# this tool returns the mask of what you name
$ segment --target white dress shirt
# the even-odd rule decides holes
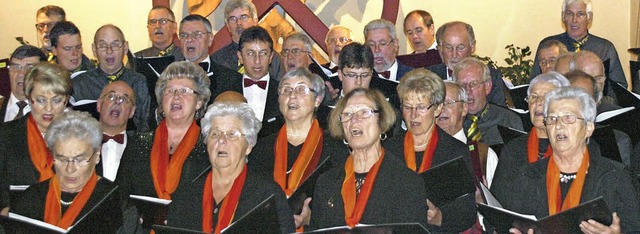
[[[393,65],[386,71],[390,71],[390,75],[388,80],[395,81],[393,82],[399,83],[398,76],[397,78],[398,68],[398,64],[397,59],[395,59]],[[379,74],[378,73],[379,78],[384,79],[388,79]]]
[[[16,104],[20,101],[13,95],[15,94],[11,93],[7,101],[7,107],[3,122],[7,122],[13,120],[18,113],[19,109],[18,105]],[[31,109],[29,103],[28,105],[24,107],[23,112],[24,116],[25,115],[30,112]]]
[[[493,177],[494,176],[496,167],[497,167],[498,159],[497,155],[494,150],[492,150],[489,146],[488,150],[486,166],[486,178],[488,185],[489,189],[491,185]],[[456,133],[453,137],[466,144],[467,144],[467,138],[462,128],[460,131]]]
[[[268,73],[258,81],[267,81],[267,85],[265,89],[262,89],[256,85],[253,85],[249,87],[244,87],[244,78],[251,79],[245,73],[243,76],[243,94],[247,101],[247,102],[254,112],[257,118],[262,121],[264,115],[269,86],[270,82],[269,83],[270,77]]]
[[[112,139],[102,144],[101,156],[103,173],[103,177],[113,181],[115,180],[122,156],[124,150],[127,144],[127,136],[126,131],[123,131],[124,137],[124,143],[120,144],[116,142]]]

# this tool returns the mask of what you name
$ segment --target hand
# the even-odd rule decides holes
[[[516,228],[512,228],[508,230],[510,231],[509,232],[513,234],[522,234],[520,230]],[[534,230],[532,229],[528,229],[527,234],[534,234]]]
[[[340,90],[338,89],[334,89],[330,82],[329,81],[325,81],[325,84],[330,95],[331,99],[336,99],[339,95]]]
[[[2,208],[0,211],[0,215],[3,216],[8,216],[9,211],[9,207],[4,207],[6,208]]]
[[[610,226],[606,226],[591,219],[586,221],[581,222],[580,227],[582,232],[585,233],[614,233],[616,234],[621,233],[620,226],[620,219],[615,211],[612,216],[613,216],[612,220],[613,220],[612,224]]]
[[[301,213],[298,215],[294,215],[294,219],[296,227],[297,229],[301,226],[308,225],[310,220],[311,214],[311,210],[309,206],[310,203],[312,199],[311,197],[307,197],[309,198],[305,199]]]
[[[442,224],[442,215],[441,210],[437,207],[430,201],[427,199],[428,212],[427,213],[428,224],[439,226],[443,225]]]

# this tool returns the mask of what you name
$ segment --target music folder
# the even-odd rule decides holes
[[[87,233],[94,232],[97,230],[104,229],[105,232],[114,231],[123,223],[108,223],[106,217],[113,217],[122,216],[119,200],[115,193],[119,186],[115,186],[97,203],[86,213],[77,219],[77,220],[73,225],[66,229],[61,228],[52,224],[47,223],[43,221],[31,218],[14,213],[9,212],[8,216],[0,216],[6,232],[9,233]]]
[[[433,204],[439,207],[443,205],[451,202],[458,198],[466,195],[475,193],[476,187],[475,189],[473,178],[462,156],[461,156],[434,167],[433,167],[421,174],[424,180],[426,189],[427,197]]]
[[[137,208],[139,213],[142,217],[143,223],[141,224],[143,228],[148,229],[155,224],[162,224],[166,217],[168,206],[171,202],[171,200],[162,199],[154,197],[135,195],[131,194],[129,198]]]
[[[318,165],[312,174],[308,176],[306,180],[296,189],[292,195],[287,198],[288,203],[292,210],[292,213],[296,214],[300,214],[302,210],[304,204],[304,200],[309,197],[313,197],[313,194],[318,177],[323,173],[330,169],[332,164],[329,157],[328,157]]]
[[[342,226],[319,229],[313,231],[305,232],[306,233],[317,233],[334,234],[357,233],[401,233],[399,234],[408,233],[416,234],[423,233],[430,233],[422,224],[416,223],[391,223],[389,224],[376,224],[372,225],[368,224],[358,224],[353,228],[346,226]]]

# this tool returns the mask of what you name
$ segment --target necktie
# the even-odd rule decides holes
[[[158,57],[162,57],[166,55],[174,48],[174,44],[171,44],[170,46],[163,50],[160,50],[158,54]]]
[[[467,138],[469,138],[474,141],[478,142],[481,140],[482,136],[482,135],[479,129],[478,128],[478,117],[475,115],[470,115],[469,118],[471,119],[472,123],[468,130],[467,134]]]
[[[19,119],[24,116],[24,112],[23,114],[24,109],[27,105],[28,104],[24,101],[20,101],[15,104],[19,107],[18,112],[16,115],[13,120]]]
[[[123,74],[124,70],[124,68],[121,68],[118,72],[112,75],[107,75],[107,80],[108,78],[109,83],[113,82],[119,79],[119,77]]]
[[[258,85],[258,87],[262,89],[266,89],[267,83],[267,81],[255,81],[251,79],[248,78],[244,78],[244,87],[249,87],[253,85]]]
[[[198,64],[205,72],[206,73],[207,73],[209,69],[209,63],[205,62],[201,62]]]
[[[119,134],[112,136],[106,135],[108,134],[103,134],[103,138],[102,142],[103,144],[107,142],[112,139],[113,140],[117,143],[119,144],[123,144],[124,142],[124,134]]]
[[[573,43],[573,47],[575,48],[575,52],[580,52],[581,46],[588,41],[589,37],[588,34],[585,38],[580,41],[579,41]]]
[[[386,79],[389,79],[390,77],[390,71],[383,71],[385,72],[380,72],[379,74]]]
[[[239,59],[238,61],[238,73],[243,74],[245,73],[245,69],[244,66],[240,61]]]

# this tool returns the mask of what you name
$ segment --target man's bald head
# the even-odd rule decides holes
[[[582,50],[579,52],[572,52],[565,54],[558,58],[556,63],[555,70],[562,74],[566,74],[570,72],[578,70],[583,72],[593,77],[596,81],[598,86],[598,90],[602,92],[604,87],[604,83],[606,79],[604,72],[604,65],[600,57],[591,51]]]
[[[220,94],[215,98],[214,103],[217,102],[238,102],[247,103],[247,99],[241,94],[237,92],[233,91],[227,91]]]

